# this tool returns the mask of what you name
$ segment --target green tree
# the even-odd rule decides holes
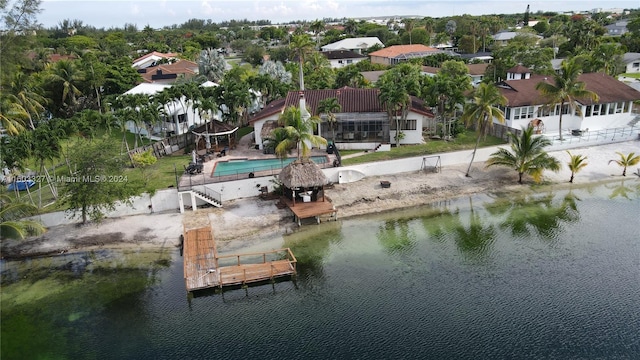
[[[626,171],[628,166],[634,166],[640,163],[640,155],[636,155],[633,152],[626,155],[620,152],[615,153],[619,155],[619,159],[614,159],[609,161],[609,165],[612,161],[613,162],[622,167],[623,167],[623,171],[622,176],[626,176]]]
[[[577,155],[573,155],[570,151],[566,151],[570,157],[570,158],[567,164],[571,172],[571,176],[569,182],[573,183],[574,178],[575,174],[581,170],[588,165],[586,161],[586,156],[578,154]]]
[[[102,138],[95,141],[80,139],[71,151],[71,160],[73,168],[77,169],[69,181],[65,182],[62,188],[62,197],[73,215],[81,217],[83,224],[90,220],[99,221],[104,217],[106,212],[114,210],[117,201],[129,203],[129,198],[135,194],[135,190],[127,181],[127,177],[122,175],[122,170],[124,166],[124,158],[118,154],[117,145],[108,138]]]
[[[320,34],[325,28],[325,23],[321,20],[316,20],[311,23],[310,27],[310,30],[314,32],[314,34],[316,41],[316,49],[319,49],[320,38]]]
[[[9,135],[15,135],[24,130],[29,118],[29,114],[21,105],[5,94],[0,94],[0,123]]]
[[[73,112],[77,103],[77,97],[83,94],[78,87],[83,79],[83,76],[73,61],[65,60],[61,60],[51,65],[47,79],[53,87],[52,100],[61,108],[58,110],[70,110]]]
[[[38,208],[34,205],[16,200],[5,194],[0,195],[0,238],[9,238],[22,240],[29,235],[41,235],[47,230],[41,223],[31,220],[27,220],[22,218],[32,215],[37,214]]]
[[[279,118],[279,124],[284,127],[284,131],[287,133],[286,140],[276,145],[276,153],[282,153],[289,149],[294,145],[297,150],[297,156],[299,160],[308,157],[311,150],[309,144],[318,146],[327,144],[326,140],[320,136],[313,134],[313,131],[320,121],[320,118],[314,117],[307,118],[303,117],[299,108],[292,106],[286,108]]]
[[[481,83],[475,90],[472,95],[472,101],[465,104],[463,114],[461,118],[467,125],[473,125],[477,133],[477,138],[472,157],[465,176],[470,177],[470,172],[477,150],[481,138],[486,136],[490,128],[492,128],[494,120],[504,124],[505,119],[504,112],[495,105],[503,106],[507,103],[507,99],[503,96],[495,85],[486,83]]]
[[[560,170],[561,166],[559,161],[553,157],[548,155],[544,148],[552,144],[549,138],[533,135],[533,127],[522,128],[520,136],[509,132],[511,152],[505,148],[500,148],[490,156],[486,163],[486,167],[495,166],[504,166],[515,169],[518,173],[518,183],[522,184],[522,179],[524,174],[531,175],[536,183],[541,181],[544,170],[550,170],[556,172]]]
[[[400,146],[400,141],[403,136],[402,129],[408,115],[412,95],[416,96],[420,94],[420,71],[418,67],[409,63],[403,63],[396,66],[382,75],[378,81],[378,86],[380,89],[379,97],[380,101],[384,105],[390,120],[395,120],[396,136],[395,134],[396,146]]]
[[[553,83],[543,81],[537,84],[536,88],[547,100],[547,106],[560,106],[559,125],[559,140],[563,141],[562,132],[562,117],[565,112],[564,108],[565,104],[569,107],[569,113],[580,112],[580,108],[578,105],[578,99],[587,99],[598,102],[599,96],[592,91],[586,90],[584,82],[578,81],[581,70],[575,61],[564,61],[561,66],[561,71],[553,76]]]
[[[198,58],[199,74],[206,76],[207,79],[214,82],[220,82],[223,78],[226,67],[226,62],[223,56],[219,54],[214,48],[209,48],[201,51]]]
[[[34,37],[29,34],[38,27],[37,16],[41,11],[41,0],[1,0],[0,3],[0,28],[2,32],[0,35],[0,63],[3,67],[0,71],[3,75],[11,73],[15,70],[15,66],[26,60],[25,51],[29,48],[31,39]]]
[[[304,76],[303,72],[305,60],[306,55],[310,53],[313,50],[314,44],[310,37],[306,35],[296,35],[292,37],[289,47],[295,56],[297,56],[299,63],[299,82],[300,90],[304,91]]]
[[[341,105],[336,97],[329,98],[325,98],[319,102],[318,110],[322,115],[322,113],[326,114],[326,119],[329,126],[332,132],[332,140],[336,141],[335,140],[335,127],[337,120],[335,113],[341,111]]]
[[[47,104],[47,100],[41,95],[42,89],[38,87],[36,83],[32,81],[32,77],[23,72],[16,72],[10,79],[8,84],[4,87],[11,101],[22,107],[28,116],[28,122],[29,126],[32,130],[35,129],[34,118],[37,119],[45,112],[45,105]]]

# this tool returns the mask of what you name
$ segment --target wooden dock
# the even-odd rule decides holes
[[[292,212],[294,215],[294,220],[300,227],[301,223],[301,219],[303,219],[315,217],[318,224],[320,223],[320,216],[323,215],[331,214],[334,220],[337,220],[337,211],[329,200],[326,201],[298,202],[293,203],[293,201],[285,197],[280,198]]]
[[[226,286],[244,285],[271,280],[280,277],[295,275],[297,260],[289,248],[280,249],[264,252],[226,255],[218,256],[211,228],[207,227],[186,231],[183,246],[185,286],[189,292],[209,288],[222,288]]]

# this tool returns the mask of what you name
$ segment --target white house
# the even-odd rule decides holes
[[[341,68],[350,65],[355,64],[361,61],[368,59],[368,57],[360,54],[353,51],[347,50],[336,50],[332,51],[325,51],[321,53],[328,59],[330,63],[332,68]]]
[[[361,37],[357,38],[349,38],[345,39],[329,44],[322,46],[321,49],[322,51],[345,50],[349,50],[360,54],[364,53],[362,52],[375,45],[379,45],[380,47],[384,47],[384,44],[376,37]]]
[[[626,66],[625,74],[626,73],[640,73],[640,53],[625,53],[623,56],[623,61]]]
[[[299,107],[301,93],[304,97],[309,113],[320,116],[323,120],[316,133],[328,140],[333,140],[339,149],[373,149],[382,144],[395,144],[396,128],[396,122],[390,119],[383,105],[379,100],[379,89],[364,89],[344,87],[340,89],[333,89],[294,91],[289,92],[286,98],[274,101],[252,117],[248,123],[254,127],[255,142],[261,150],[265,147],[264,140],[277,125],[277,120],[288,106]],[[412,97],[407,120],[400,124],[403,137],[399,143],[404,144],[418,144],[423,142],[422,129],[428,126],[432,126],[434,115],[431,110],[419,99]],[[326,114],[319,114],[318,109],[321,100],[336,97],[341,107],[341,111],[335,114],[337,119],[335,125],[331,126],[326,120]]]
[[[138,70],[157,65],[164,60],[168,60],[177,59],[178,53],[162,53],[155,51],[144,55],[134,60],[133,61],[132,67]]]
[[[503,81],[500,85],[501,92],[509,101],[504,109],[507,126],[517,129],[535,124],[540,133],[559,133],[559,117],[562,112],[562,133],[569,133],[573,130],[594,130],[624,127],[628,126],[636,116],[632,111],[634,101],[640,100],[640,92],[608,75],[601,73],[589,73],[580,75],[578,80],[585,83],[585,88],[599,95],[599,100],[595,102],[585,99],[578,99],[580,111],[572,112],[567,104],[561,109],[559,105],[551,108],[547,105],[547,101],[536,88],[537,84],[544,81],[552,83],[553,79],[544,75],[531,74],[527,68],[520,66],[507,71],[509,80]]]
[[[126,126],[127,130],[133,133],[138,133],[149,137],[162,134],[184,134],[194,127],[202,124],[210,119],[202,119],[197,109],[194,114],[192,104],[183,97],[181,99],[168,102],[164,107],[163,111],[164,115],[164,121],[154,125],[150,135],[147,129],[138,128],[133,121],[127,122]],[[155,95],[172,86],[171,84],[148,83],[142,83],[124,93],[125,95],[130,94],[144,94],[150,96]],[[210,82],[206,82],[200,86],[218,86],[217,84]],[[218,112],[210,117],[214,119],[220,119],[220,113]]]

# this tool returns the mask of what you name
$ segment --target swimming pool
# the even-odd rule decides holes
[[[295,158],[277,159],[255,159],[251,160],[247,159],[243,160],[239,159],[227,161],[219,161],[215,166],[213,174],[214,177],[223,176],[242,174],[254,173],[262,171],[267,171],[278,170],[297,159]],[[314,156],[310,158],[317,164],[323,164],[328,161],[326,156]]]

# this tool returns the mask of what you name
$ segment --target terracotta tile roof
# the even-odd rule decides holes
[[[344,87],[339,89],[307,90],[304,91],[306,104],[312,114],[318,114],[318,108],[320,101],[327,98],[336,97],[341,106],[341,113],[366,113],[387,112],[379,100],[379,89],[365,89]],[[261,111],[255,114],[249,122],[251,123],[281,111],[285,108],[291,106],[299,107],[300,91],[290,91],[285,99],[277,100],[269,104]],[[413,96],[411,110],[430,117],[434,116],[429,107],[425,105],[423,101]],[[267,112],[267,108],[273,110]]]
[[[164,64],[139,70],[140,75],[142,76],[145,82],[154,82],[159,77],[165,79],[174,75],[173,77],[177,78],[177,75],[183,75],[187,77],[191,77],[198,72],[198,65],[194,62],[186,60],[178,60],[177,62],[170,64]]]
[[[437,52],[441,52],[441,50],[420,44],[416,44],[412,45],[398,45],[392,46],[373,52],[368,55],[373,56],[388,58],[393,58],[397,57],[401,55],[421,53]]]
[[[595,92],[599,97],[598,103],[609,103],[623,101],[631,101],[640,100],[640,92],[619,81],[612,77],[602,73],[588,73],[580,75],[578,80],[584,82],[587,90]],[[536,105],[546,104],[546,100],[535,88],[538,83],[544,81],[551,82],[553,78],[542,75],[531,75],[530,79],[510,80],[502,82],[501,92],[508,100],[508,107],[514,107]],[[583,100],[578,102],[586,105],[594,102]]]

